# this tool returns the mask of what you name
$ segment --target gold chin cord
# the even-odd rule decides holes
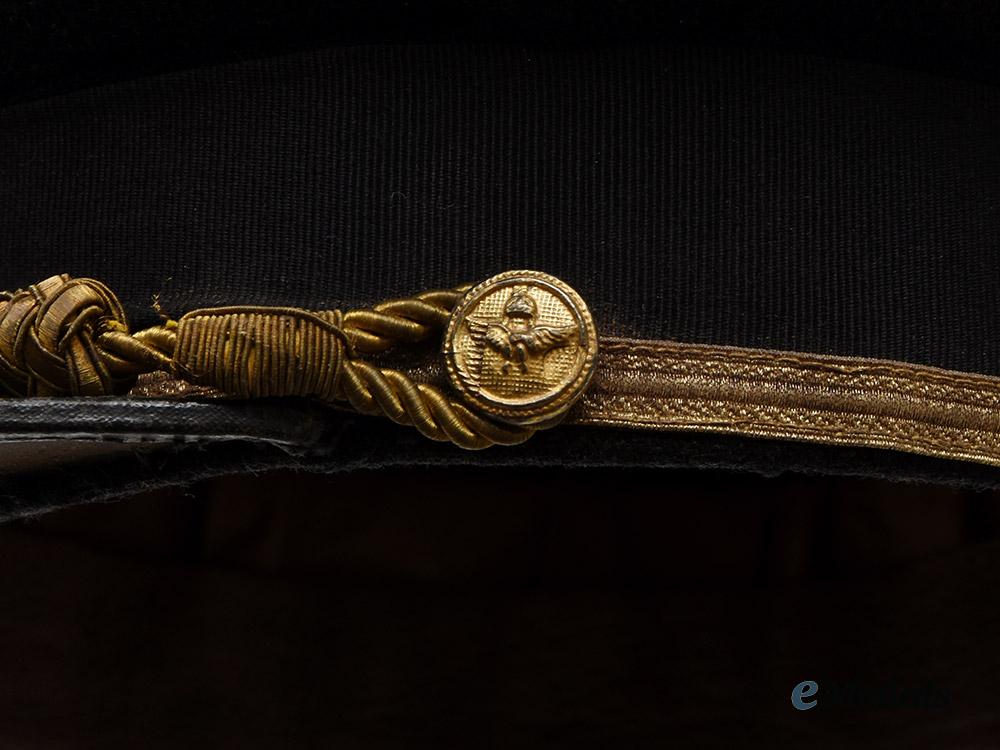
[[[521,443],[539,429],[565,424],[726,433],[827,444],[887,448],[933,456],[1000,465],[1000,378],[898,362],[659,341],[600,338],[585,302],[566,283],[540,272],[512,270],[477,285],[434,291],[347,312],[265,307],[226,307],[191,311],[177,320],[132,334],[116,296],[99,281],[56,276],[21,291],[0,294],[0,393],[15,397],[52,396],[309,397],[414,427],[427,437],[473,449]]]

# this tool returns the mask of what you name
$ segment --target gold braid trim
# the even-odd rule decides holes
[[[210,386],[237,397],[298,396],[345,402],[361,413],[386,416],[399,424],[412,425],[427,437],[472,449],[521,443],[533,434],[534,429],[502,425],[478,416],[435,386],[417,382],[397,370],[375,367],[360,356],[381,353],[399,344],[413,345],[429,341],[446,326],[451,310],[469,287],[435,291],[358,310],[311,312],[294,308],[234,307],[195,310],[174,321],[130,335],[119,300],[100,282],[61,275],[17,293],[0,295],[0,388],[15,396],[106,395],[126,393],[139,374],[164,370],[195,384]]]

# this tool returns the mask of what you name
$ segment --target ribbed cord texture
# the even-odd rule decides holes
[[[174,316],[196,307],[231,304],[346,307],[483,278],[509,268],[537,268],[564,278],[582,293],[606,334],[895,359],[1000,375],[1000,90],[863,65],[759,53],[663,48],[583,50],[429,47],[346,48],[170,75],[0,110],[0,246],[5,260],[0,287],[17,288],[58,272],[102,278],[122,297],[135,326],[153,322],[152,295]]]

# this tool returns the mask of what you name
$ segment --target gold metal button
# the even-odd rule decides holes
[[[594,371],[598,344],[597,332],[591,315],[584,301],[569,285],[550,275],[535,271],[511,271],[494,276],[470,290],[453,311],[444,340],[444,352],[451,383],[469,403],[485,414],[506,422],[519,425],[539,425],[558,420],[584,391]]]

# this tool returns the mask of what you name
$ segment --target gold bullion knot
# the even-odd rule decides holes
[[[105,285],[92,279],[72,278],[65,274],[52,277],[15,293],[0,293],[0,396],[5,392],[17,396],[108,395],[128,388],[138,373],[155,366],[156,355],[140,352],[128,335],[125,314],[117,298]]]
[[[470,290],[453,311],[444,339],[443,349],[450,381],[466,401],[488,416],[516,425],[542,425],[558,420],[583,393],[594,371],[598,345],[597,333],[591,314],[581,297],[566,283],[550,275],[535,271],[510,271],[493,277]]]

